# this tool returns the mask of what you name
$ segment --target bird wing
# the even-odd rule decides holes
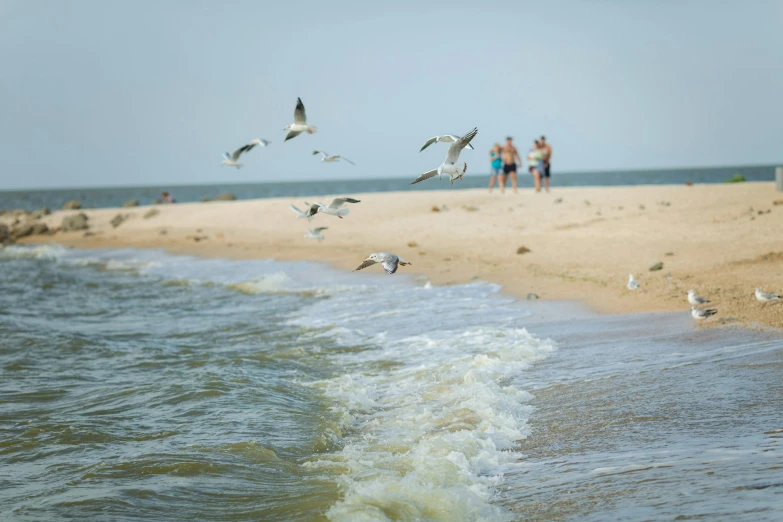
[[[337,158],[344,160],[349,163],[355,166],[355,163],[348,159],[344,157],[338,155]]]
[[[421,175],[415,180],[410,184],[415,184],[435,176],[438,174],[437,168],[433,170],[429,171]]]
[[[312,154],[315,155],[321,154],[324,157],[328,156],[328,154],[326,152],[318,150],[314,150]]]
[[[293,205],[290,205],[291,210],[297,214],[299,216],[305,216],[305,212],[304,212]]]
[[[305,215],[309,218],[310,217],[314,216],[318,211],[321,206],[318,202],[314,204],[310,205]]]
[[[237,161],[242,153],[248,152],[254,148],[258,142],[254,140],[254,141],[234,151],[231,157],[232,161]]]
[[[420,150],[420,152],[422,151],[432,144],[437,142],[440,137],[439,136],[435,136],[426,141],[425,143]]]
[[[377,262],[373,260],[366,259],[355,269],[353,270],[356,271],[361,270],[365,268],[373,265]]]
[[[306,124],[306,115],[305,108],[300,98],[298,98],[296,107],[294,113],[294,123],[301,124]]]
[[[321,232],[328,229],[328,227],[318,227],[314,229],[315,234],[320,234],[320,232]]]
[[[356,199],[350,198],[334,198],[328,207],[334,209],[338,209],[346,203],[357,203],[361,201]]]
[[[446,162],[454,164],[459,159],[459,155],[462,149],[469,144],[472,139],[476,136],[479,129],[475,128],[460,138],[452,144],[449,148],[447,155]]]
[[[287,135],[284,141],[288,141],[288,140],[293,138],[299,135],[303,131],[290,131]]]
[[[397,271],[399,264],[399,258],[396,256],[390,256],[385,258],[382,265],[385,271],[389,274],[393,274]]]
[[[270,141],[265,139],[260,139],[262,140],[259,140],[261,146],[265,147],[269,145],[271,143]]]
[[[231,154],[229,152],[225,152],[224,151],[223,156],[226,160],[230,160],[231,158]]]

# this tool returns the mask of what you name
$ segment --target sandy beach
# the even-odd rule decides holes
[[[685,295],[690,288],[709,299],[720,313],[704,325],[738,321],[750,325],[783,327],[783,305],[773,304],[763,307],[752,295],[756,285],[773,294],[783,291],[783,205],[783,195],[776,192],[773,182],[717,185],[620,187],[602,188],[557,188],[551,193],[490,194],[482,190],[448,190],[426,192],[350,194],[363,202],[350,206],[350,214],[344,220],[321,214],[309,223],[296,217],[287,206],[305,207],[301,200],[288,198],[56,212],[42,219],[51,229],[59,226],[65,216],[84,212],[89,218],[89,230],[25,238],[26,243],[50,241],[81,248],[131,247],[164,248],[171,252],[240,259],[264,258],[321,261],[350,271],[370,253],[380,251],[394,252],[413,263],[399,272],[426,276],[435,284],[453,284],[481,280],[502,284],[504,291],[523,299],[532,293],[548,300],[577,300],[604,314],[689,310]],[[327,226],[323,242],[303,238],[308,227]],[[637,291],[626,290],[627,274],[632,272],[642,287]],[[127,218],[116,228],[109,223],[119,213]],[[650,272],[649,267],[661,261],[664,268]],[[327,203],[329,197],[310,198]]]

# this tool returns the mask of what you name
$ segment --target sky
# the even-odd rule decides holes
[[[783,1],[609,0],[516,2],[435,1],[353,2],[300,0],[295,2],[168,0],[0,0],[0,189],[113,186],[400,177],[413,179],[444,161],[447,144],[438,144],[418,153],[425,140],[437,134],[463,134],[477,126],[476,150],[463,152],[470,173],[488,173],[487,150],[511,134],[523,155],[534,138],[545,133],[553,148],[552,172],[783,163]],[[299,96],[317,133],[282,142]],[[267,138],[273,144],[245,155],[242,170],[220,166],[223,151],[232,151],[255,138]],[[346,156],[357,164],[323,164],[311,152],[316,149]]]

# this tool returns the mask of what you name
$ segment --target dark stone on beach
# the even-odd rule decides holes
[[[158,210],[153,208],[146,212],[143,216],[144,219],[148,219],[153,217],[159,214],[161,212]]]
[[[138,207],[140,204],[139,200],[130,200],[123,204],[123,208]]]
[[[49,230],[48,226],[44,223],[36,223],[32,225],[32,231],[31,235],[39,235],[46,234],[50,231]]]
[[[532,251],[528,248],[524,246],[520,246],[517,250],[516,253],[522,255],[520,254],[525,254],[530,252]]]
[[[43,208],[39,210],[32,213],[31,217],[34,219],[40,219],[45,216],[51,214],[50,208],[44,207]]]
[[[674,256],[674,253],[672,252],[667,252],[666,251],[665,256]]]
[[[64,232],[80,230],[84,230],[89,228],[88,222],[88,217],[85,213],[76,214],[64,217],[61,224],[60,230]]]
[[[657,261],[659,262],[656,262],[649,267],[649,271],[657,271],[662,269],[664,265],[663,266],[663,262]]]
[[[29,236],[33,233],[33,224],[22,225],[22,226],[15,229],[11,232],[13,238],[16,240]]]
[[[526,295],[527,300],[538,300],[539,298],[540,297],[536,294],[534,293],[530,293]]]
[[[121,214],[117,214],[114,218],[111,219],[110,224],[114,227],[112,228],[116,228],[126,220],[127,218],[126,216]]]
[[[232,193],[224,193],[212,198],[202,198],[200,202],[226,201],[232,201],[236,200],[236,196]]]
[[[74,200],[71,200],[63,204],[62,209],[65,210],[74,210],[81,209],[81,205],[78,201]]]
[[[552,203],[558,204],[563,202],[563,198],[562,197],[557,199]]]

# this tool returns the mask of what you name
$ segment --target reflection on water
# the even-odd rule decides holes
[[[561,303],[517,303],[486,283],[436,288],[403,276],[341,273],[308,263],[202,260],[138,250],[80,251],[50,246],[0,249],[0,373],[0,520],[56,519],[363,520],[669,519],[687,517],[775,520],[781,504],[781,335],[727,329],[695,330],[687,314],[597,318]]]

